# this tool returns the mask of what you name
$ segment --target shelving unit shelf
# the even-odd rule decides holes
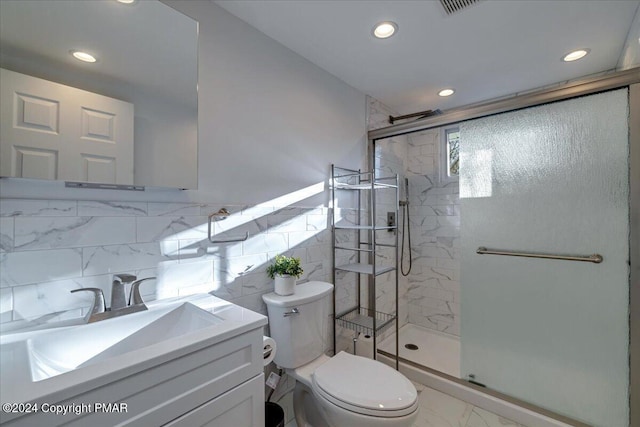
[[[332,201],[333,263],[333,281],[337,290],[346,285],[341,282],[355,273],[356,296],[355,306],[342,309],[341,313],[336,314],[336,292],[334,292],[334,351],[336,347],[336,325],[356,332],[355,345],[358,334],[371,335],[373,339],[373,347],[377,349],[377,337],[395,324],[397,342],[398,334],[398,232],[397,224],[387,224],[383,217],[377,216],[378,193],[385,192],[387,212],[394,212],[397,220],[399,212],[399,182],[398,175],[377,177],[375,173],[343,168],[332,165],[331,180]],[[392,273],[386,277],[395,290],[395,313],[387,313],[376,310],[376,294],[379,277],[387,273]],[[379,255],[381,250],[392,251],[395,256],[386,258],[386,265],[381,263]],[[342,237],[338,240],[337,233],[345,234],[350,232],[357,233],[354,239]],[[363,283],[367,286],[366,303],[361,302]],[[356,207],[344,208],[348,202],[355,203]],[[340,218],[337,217],[338,206],[342,207]],[[398,369],[398,355],[396,351],[396,369]],[[347,273],[338,276],[337,272]],[[350,252],[350,255],[338,256]],[[378,352],[374,351],[374,359]]]
[[[365,183],[355,184],[350,184],[336,183],[334,187],[338,189],[353,190],[372,190],[372,185],[366,182]],[[390,188],[395,188],[395,185],[391,184],[387,184],[376,182],[374,182],[373,189]]]
[[[353,264],[347,264],[335,267],[336,270],[347,271],[362,274],[374,275],[376,276],[395,270],[395,267],[388,267],[376,266],[374,274],[374,266],[370,264],[360,263],[355,263]]]
[[[340,229],[349,230],[347,229],[356,230],[373,230],[377,231],[390,230],[396,230],[395,226],[392,227],[388,226],[372,226],[350,225],[336,225],[335,227],[336,229]]]
[[[367,335],[374,335],[374,317],[376,321],[376,325],[375,330],[377,335],[378,335],[385,331],[393,323],[396,318],[394,315],[370,310],[362,307],[348,311],[336,317],[336,320],[339,325],[348,329]]]

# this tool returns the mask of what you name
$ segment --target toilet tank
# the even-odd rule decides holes
[[[265,294],[262,297],[267,306],[270,332],[272,338],[276,341],[277,349],[274,361],[277,365],[283,368],[297,368],[315,359],[323,354],[328,334],[328,320],[330,304],[330,296],[334,285],[324,282],[313,281],[295,286],[295,291],[293,295],[284,296],[273,293]]]

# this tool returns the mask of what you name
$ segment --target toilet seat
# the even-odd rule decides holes
[[[349,354],[344,352],[340,352],[316,369],[313,375],[312,390],[318,397],[326,400],[346,410],[364,415],[389,418],[406,416],[417,410],[417,393],[411,382],[401,374],[393,369],[377,361]]]

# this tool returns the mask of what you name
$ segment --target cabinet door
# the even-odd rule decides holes
[[[133,184],[133,104],[49,81],[2,69],[0,76],[0,176],[116,184]]]
[[[222,426],[245,427],[264,427],[264,374],[261,374],[242,384],[169,423],[165,426],[176,427],[190,427],[201,426],[218,427]]]

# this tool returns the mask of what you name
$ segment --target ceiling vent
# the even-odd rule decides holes
[[[448,15],[458,12],[463,9],[479,1],[480,0],[439,0]]]

